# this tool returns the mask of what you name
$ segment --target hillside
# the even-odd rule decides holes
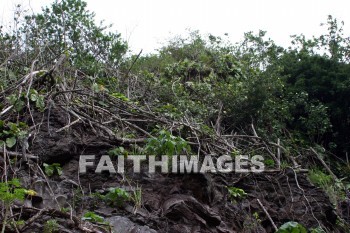
[[[349,165],[348,161],[350,117],[350,90],[349,39],[342,34],[342,24],[330,16],[326,24],[329,34],[308,40],[303,36],[295,36],[291,47],[286,50],[265,37],[265,31],[246,33],[242,42],[234,44],[214,35],[204,36],[194,31],[186,38],[174,38],[156,54],[138,54],[127,56],[128,46],[118,33],[109,32],[107,27],[95,23],[93,13],[86,11],[86,3],[80,0],[66,0],[43,9],[41,13],[34,15],[18,15],[16,31],[10,32],[0,31],[0,155],[1,172],[0,195],[2,211],[0,218],[2,232],[218,232],[349,232]]]

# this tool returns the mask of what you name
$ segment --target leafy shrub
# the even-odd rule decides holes
[[[46,175],[51,176],[55,174],[53,173],[57,173],[58,175],[62,175],[62,169],[60,164],[58,163],[54,163],[49,165],[49,164],[44,163],[43,166],[44,166]]]
[[[27,100],[27,93],[25,92],[23,92],[19,97],[18,94],[13,94],[8,96],[7,99],[10,103],[10,104],[14,106],[14,109],[18,112],[22,111],[25,106],[26,106]],[[34,105],[39,111],[43,112],[45,108],[45,106],[44,95],[39,94],[37,90],[33,89],[30,89],[28,97],[29,101],[30,104],[34,104]]]
[[[27,134],[26,128],[27,130],[27,125],[21,122],[17,124],[15,123],[9,122],[5,123],[4,121],[0,120],[0,147],[4,146],[4,145],[8,147],[8,148],[12,148],[17,143],[18,139],[23,139]]]
[[[16,200],[24,200],[25,194],[26,194],[26,190],[22,188],[21,189],[21,185],[18,179],[13,179],[7,182],[0,182],[0,200],[4,202],[5,204],[9,206],[10,205]]]
[[[232,202],[236,202],[237,200],[244,199],[246,197],[247,193],[242,189],[235,187],[227,187],[229,195],[230,198]]]
[[[331,202],[336,205],[337,204],[339,200],[343,200],[346,196],[345,190],[347,186],[343,183],[343,179],[338,179],[334,181],[334,178],[330,175],[325,174],[325,173],[318,169],[311,169],[309,172],[308,176],[311,182],[315,185],[323,189],[327,194],[328,195]]]
[[[128,192],[124,189],[120,188],[110,188],[108,193],[104,196],[104,200],[112,204],[119,207],[123,205],[123,203],[129,200],[130,200],[130,196]]]
[[[81,0],[67,0],[63,1],[55,2],[49,7],[43,8],[42,12],[38,14],[26,16],[23,31],[27,34],[25,47],[29,50],[35,51],[40,48],[42,43],[48,44],[50,48],[51,53],[43,46],[42,51],[43,59],[49,61],[56,58],[57,54],[67,54],[74,65],[85,72],[90,75],[96,74],[102,72],[102,68],[106,66],[111,67],[117,67],[122,57],[127,49],[127,45],[120,39],[120,34],[107,31],[110,26],[95,23],[95,17],[94,13],[90,12],[86,9],[87,3]]]
[[[316,169],[311,169],[308,176],[311,182],[316,185],[320,187],[324,187],[325,186],[330,185],[333,183],[333,179],[331,175],[328,175],[321,171],[322,170]]]
[[[48,220],[44,225],[44,230],[43,228],[44,233],[53,233],[58,232],[59,228],[59,226],[56,220],[52,219],[50,220]]]
[[[169,131],[163,129],[157,132],[157,136],[156,138],[152,138],[148,139],[145,149],[148,154],[157,155],[168,155],[170,156],[181,153],[185,151],[189,152],[190,151],[190,147],[186,141],[182,138],[177,136],[172,135]]]
[[[10,213],[10,207],[13,203],[14,201],[19,200],[21,201],[25,199],[26,190],[22,188],[18,179],[12,179],[12,180],[5,182],[0,182],[0,200],[3,202],[5,209],[3,217],[2,228],[1,232],[4,233],[6,228],[7,224],[8,217]]]
[[[269,158],[264,160],[264,164],[268,167],[274,167],[275,165],[275,161],[273,159]]]

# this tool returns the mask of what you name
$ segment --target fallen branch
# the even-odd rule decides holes
[[[60,132],[68,128],[77,123],[81,120],[79,117],[78,119],[63,127],[57,130],[56,129],[56,133]]]
[[[6,149],[6,154],[12,157],[22,157],[23,155],[24,154],[16,152],[8,151]],[[37,159],[35,160],[39,159],[39,157],[32,154],[26,154],[26,157],[32,159]],[[4,152],[0,146],[0,153],[3,154]]]
[[[257,199],[257,201],[263,210],[273,226],[276,232],[278,229],[271,217],[264,206],[263,205],[259,199]]]
[[[317,152],[311,147],[310,146],[311,151],[315,154],[318,159],[329,173],[333,178],[335,181],[338,180],[337,176],[333,173],[329,167]]]

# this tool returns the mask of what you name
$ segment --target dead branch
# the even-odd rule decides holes
[[[333,173],[329,167],[317,152],[311,147],[310,146],[311,151],[315,154],[318,159],[325,168],[333,178],[335,182],[336,181],[338,180],[337,176]]]
[[[256,199],[259,204],[270,221],[272,225],[276,232],[278,230],[277,226],[275,224],[270,215],[259,199]]]

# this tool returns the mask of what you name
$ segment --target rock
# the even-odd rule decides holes
[[[114,209],[109,207],[103,207],[105,208],[100,208],[94,211],[96,212],[96,213],[102,216],[107,217],[111,217],[112,215],[112,211],[113,213]]]
[[[108,221],[112,227],[114,232],[123,233],[156,233],[158,232],[152,229],[147,226],[140,226],[133,222],[129,219],[125,217],[117,216],[112,216],[114,217],[106,218],[106,221]]]

